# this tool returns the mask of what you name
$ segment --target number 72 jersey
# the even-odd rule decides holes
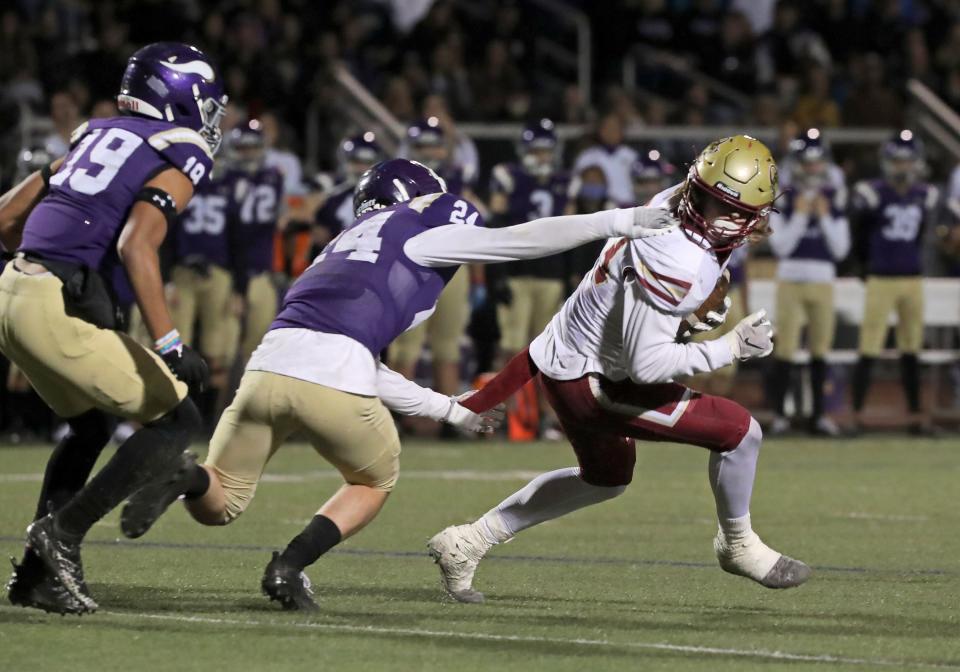
[[[425,320],[434,310],[440,294],[459,266],[426,267],[409,258],[404,251],[406,242],[435,227],[450,225],[483,226],[483,221],[476,209],[465,200],[453,194],[442,193],[418,197],[408,202],[364,214],[331,242],[289,289],[271,329],[300,328],[325,333],[344,335],[364,345],[375,358],[401,333]]]
[[[75,130],[71,139],[71,149],[60,168],[51,178],[49,192],[32,211],[25,225],[21,250],[34,252],[44,257],[100,268],[104,258],[113,253],[118,236],[142,186],[165,169],[174,168],[181,171],[195,186],[207,179],[213,160],[208,145],[196,131],[165,122],[130,116],[87,121]]]

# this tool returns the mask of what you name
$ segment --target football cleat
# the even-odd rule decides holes
[[[6,586],[9,602],[14,605],[39,609],[49,613],[78,614],[90,613],[88,606],[76,599],[45,566],[40,559],[31,549],[27,549],[23,562],[18,565],[12,557],[13,572]]]
[[[80,556],[80,543],[70,541],[57,531],[53,515],[48,515],[31,524],[27,529],[27,544],[64,588],[80,605],[87,612],[93,612],[99,607],[92,597],[84,580],[82,562]]]
[[[804,583],[810,578],[812,571],[809,566],[802,562],[781,554],[764,544],[753,530],[742,540],[732,543],[728,542],[722,531],[719,531],[714,540],[714,548],[721,568],[728,573],[749,578],[768,588],[781,589],[796,587]]]
[[[121,513],[120,527],[124,536],[133,539],[144,535],[167,509],[174,502],[187,491],[191,473],[197,466],[197,458],[195,454],[185,451],[178,458],[170,470],[139,490],[131,496]]]
[[[313,593],[310,581],[306,574],[301,570],[284,562],[279,553],[275,551],[265,570],[261,585],[263,593],[273,601],[279,601],[285,611],[319,611],[319,606],[312,597]]]
[[[472,523],[456,526],[451,526],[436,534],[427,544],[429,554],[440,569],[442,586],[449,596],[461,603],[481,603],[485,599],[483,594],[473,589],[472,582],[479,563],[491,546]]]

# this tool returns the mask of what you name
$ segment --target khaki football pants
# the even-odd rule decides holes
[[[497,306],[497,317],[501,333],[501,349],[507,352],[519,352],[541,333],[559,309],[564,297],[564,284],[562,280],[527,277],[517,277],[506,280],[513,298],[509,306]]]
[[[231,310],[232,278],[230,272],[223,268],[211,265],[206,277],[187,267],[175,266],[172,271],[172,282],[176,291],[175,299],[171,303],[171,316],[184,342],[192,347],[197,347],[194,342],[194,324],[200,322],[201,336],[198,349],[207,358],[222,365],[231,359],[236,350],[235,340],[236,328],[231,324],[236,320]]]
[[[800,345],[802,329],[806,323],[808,348],[812,358],[823,358],[830,349],[835,332],[834,287],[832,283],[808,283],[780,281],[777,287],[776,304],[777,319],[775,348],[773,356],[781,360],[791,361]]]
[[[252,499],[266,464],[284,441],[295,433],[304,436],[323,457],[338,469],[347,483],[363,485],[388,492],[394,488],[399,472],[400,441],[391,416],[378,398],[357,395],[282,375],[261,371],[246,371],[234,399],[219,421],[213,435],[205,464],[216,472],[224,489],[226,501],[226,522],[230,522],[243,512]]]
[[[99,328],[85,321],[66,314],[60,280],[49,274],[27,275],[15,269],[14,263],[8,263],[0,277],[0,351],[21,369],[40,396],[62,418],[74,417],[95,408],[110,414],[145,423],[155,420],[176,407],[187,396],[187,386],[175,377],[159,356],[136,342],[125,333]]]
[[[871,276],[867,278],[864,317],[861,325],[859,351],[863,356],[876,357],[881,353],[887,331],[887,320],[892,309],[897,312],[896,334],[897,349],[903,354],[916,354],[921,350],[923,339],[923,317],[924,303],[922,279],[918,276],[900,277],[887,277]]]
[[[392,367],[400,369],[415,365],[420,356],[425,341],[429,340],[433,361],[440,363],[454,363],[460,360],[460,341],[469,320],[469,280],[467,267],[461,267],[446,286],[438,299],[437,306],[433,315],[415,328],[401,334],[391,345],[390,358]]]

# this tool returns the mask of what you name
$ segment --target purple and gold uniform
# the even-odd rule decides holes
[[[51,177],[49,191],[30,214],[25,224],[20,251],[41,259],[83,265],[99,271],[106,281],[111,281],[118,269],[117,241],[136,198],[145,183],[164,170],[178,169],[196,185],[206,180],[213,161],[209,144],[195,131],[163,121],[125,116],[86,122],[73,133],[70,151],[58,171]],[[4,328],[0,348],[22,368],[38,392],[59,416],[72,417],[95,407],[120,416],[150,422],[167,412],[186,396],[186,386],[176,379],[161,359],[121,333],[101,328],[66,314],[60,279],[17,272],[12,264],[5,269],[0,286],[0,317],[12,327]]]
[[[921,182],[914,183],[899,191],[885,179],[859,182],[854,191],[853,205],[863,247],[861,251],[866,265],[866,301],[860,337],[860,353],[873,358],[880,354],[885,338],[889,313],[896,309],[898,316],[896,331],[897,347],[902,353],[916,354],[922,346],[923,322],[922,260],[923,237],[939,199],[938,191],[934,186]]]
[[[239,237],[234,229],[229,210],[231,206],[231,184],[216,174],[199,185],[187,208],[178,219],[174,232],[174,265],[171,273],[175,294],[171,302],[171,316],[184,342],[194,347],[194,325],[199,321],[201,333],[200,351],[209,359],[215,368],[225,366],[235,351],[234,343],[236,328],[232,326],[231,299],[235,278],[242,270],[237,264],[235,248]]]
[[[562,255],[510,263],[503,267],[511,297],[510,305],[498,305],[497,316],[501,332],[501,348],[507,352],[518,352],[543,330],[556,312],[564,297],[564,287],[567,265]],[[492,172],[490,189],[493,200],[505,201],[505,210],[498,218],[503,225],[507,226],[539,218],[563,215],[567,208],[570,177],[563,173],[552,173],[542,176],[532,175],[521,163],[506,163],[495,166]]]
[[[274,167],[262,166],[252,173],[241,170],[230,170],[223,179],[230,185],[231,201],[230,212],[240,239],[239,252],[242,268],[237,289],[246,298],[246,309],[240,350],[243,361],[247,361],[269,327],[277,312],[277,292],[272,280],[274,237],[283,202],[284,176]]]

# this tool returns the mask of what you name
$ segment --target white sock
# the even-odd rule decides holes
[[[749,526],[749,512],[753,486],[762,438],[762,431],[755,419],[751,418],[749,429],[735,449],[722,453],[710,452],[708,472],[711,486],[714,494],[718,519],[722,522],[726,520],[737,520],[747,516],[747,525]]]
[[[753,533],[751,523],[751,516],[748,514],[739,518],[731,519],[719,518],[719,528],[723,535],[726,542],[731,545],[741,542],[747,538]]]
[[[542,522],[560,517],[578,509],[616,497],[624,491],[626,486],[605,487],[588,484],[581,479],[578,466],[548,472],[538,476],[520,490],[508,497],[478,521],[478,531],[491,543],[503,543],[519,532]]]

